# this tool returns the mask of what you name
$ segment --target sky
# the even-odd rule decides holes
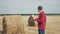
[[[60,14],[60,0],[0,0],[0,14],[38,14],[37,7],[41,5],[42,7],[43,5],[43,9],[46,13],[47,14]]]

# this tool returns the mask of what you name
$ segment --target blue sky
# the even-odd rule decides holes
[[[37,8],[39,5],[43,6],[44,10],[46,13],[55,14],[60,14],[60,0],[0,0],[0,14],[34,14],[32,13],[37,14],[38,14],[37,9]]]

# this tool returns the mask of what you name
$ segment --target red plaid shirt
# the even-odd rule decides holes
[[[38,29],[45,29],[46,27],[46,14],[44,12],[44,11],[40,13],[38,18],[36,19],[34,19],[38,22],[39,26],[38,24]]]

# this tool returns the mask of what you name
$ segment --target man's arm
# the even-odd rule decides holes
[[[45,15],[42,13],[40,17],[36,18],[35,21],[39,22],[43,22],[44,20]]]

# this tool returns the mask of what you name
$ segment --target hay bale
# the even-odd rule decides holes
[[[35,26],[35,22],[33,16],[31,14],[28,20],[28,25],[31,26]]]
[[[23,17],[19,16],[14,15],[16,16],[11,15],[13,16],[5,16],[7,25],[7,34],[22,34],[20,33],[24,32],[24,24],[22,22],[22,18]]]
[[[5,16],[5,18],[7,25],[7,34],[16,34],[17,26],[16,16]]]
[[[17,29],[18,34],[22,33],[20,34],[24,33],[25,34],[25,30],[24,23],[22,21],[22,17],[20,16],[19,15],[17,21],[18,19],[17,23],[18,21],[18,27],[17,25],[18,29],[18,31]]]
[[[3,34],[7,34],[7,24],[4,16],[2,21],[3,25]]]

